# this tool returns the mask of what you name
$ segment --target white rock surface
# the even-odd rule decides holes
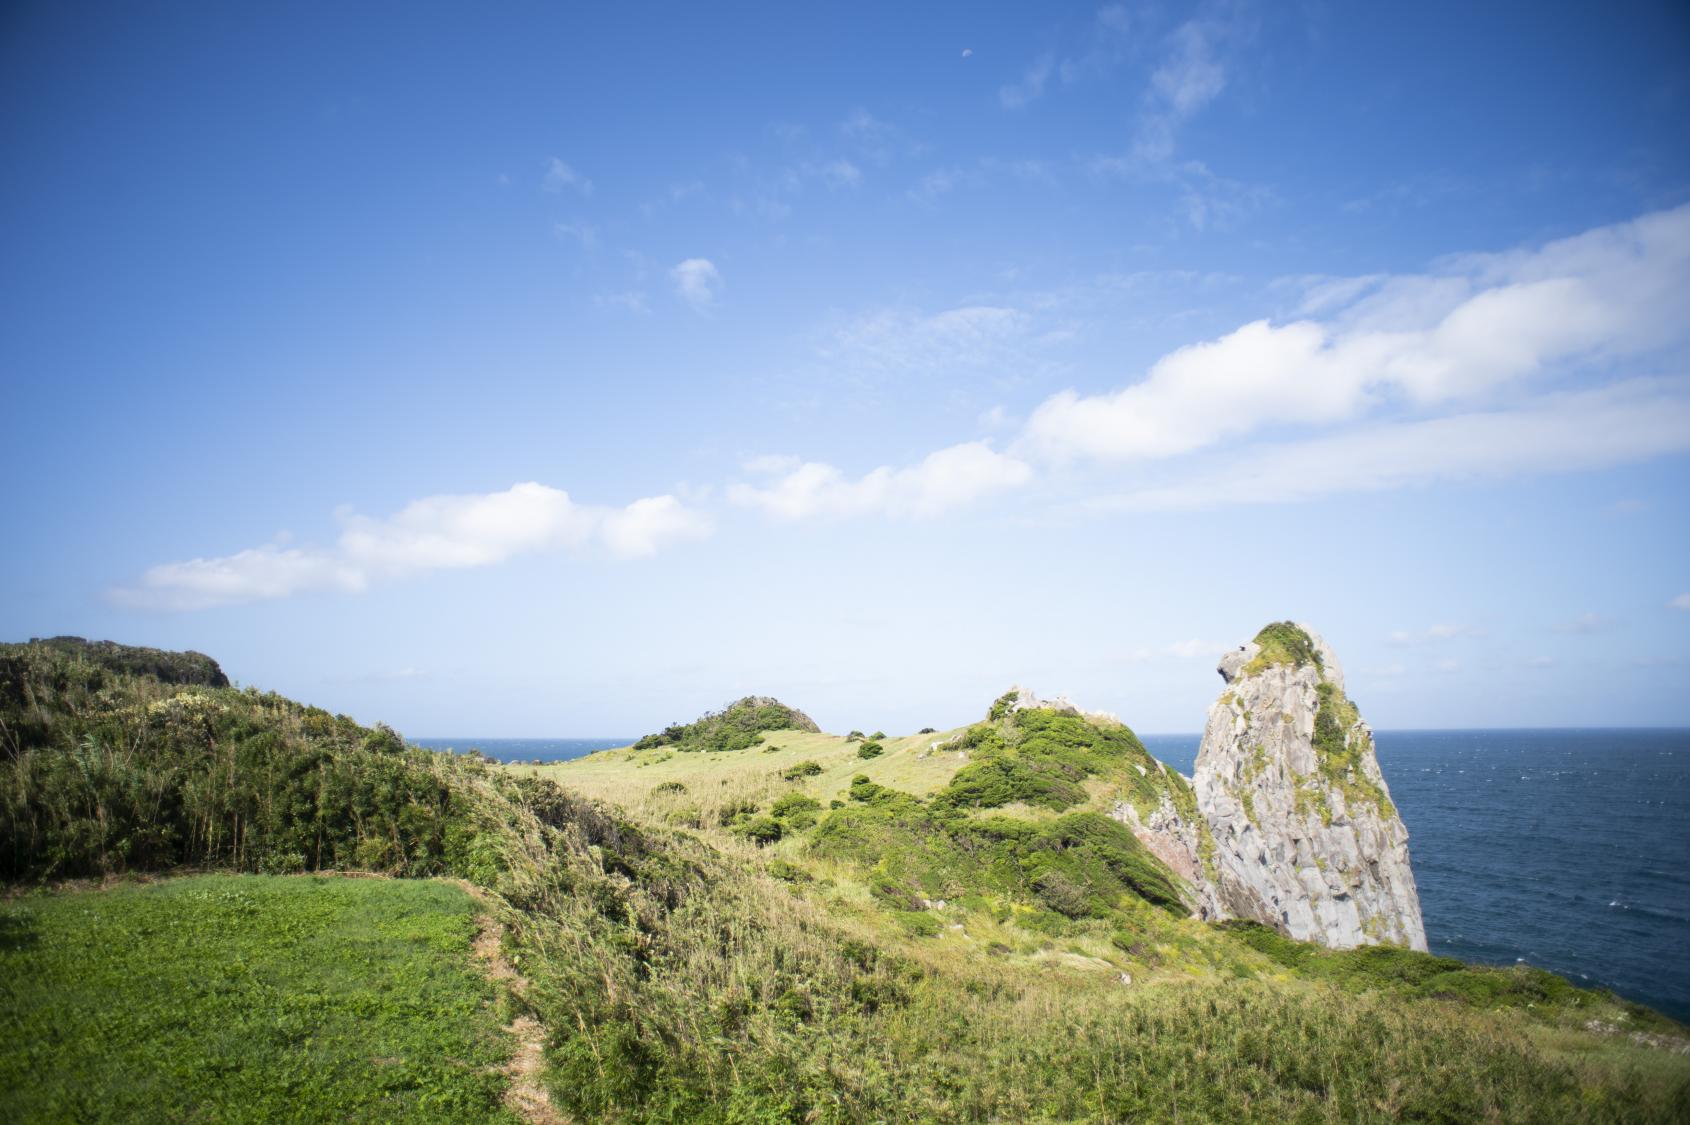
[[[1343,676],[1335,655],[1315,631],[1303,626],[1321,663],[1275,664],[1249,673],[1245,669],[1260,651],[1253,642],[1223,657],[1218,668],[1228,686],[1210,710],[1193,777],[1198,806],[1214,838],[1214,852],[1203,873],[1203,914],[1252,919],[1337,949],[1388,941],[1425,951],[1426,939],[1407,846],[1407,832],[1394,809],[1376,759],[1371,731],[1359,717],[1340,725],[1348,767],[1318,751],[1314,738],[1323,682],[1330,685],[1329,699],[1344,701]]]

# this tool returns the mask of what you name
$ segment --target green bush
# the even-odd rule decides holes
[[[660,783],[652,788],[652,795],[685,794],[688,790],[685,784],[677,780],[668,780]]]
[[[781,777],[787,781],[798,781],[802,779],[819,775],[823,772],[823,768],[813,760],[802,760],[782,772]]]
[[[857,757],[864,760],[872,759],[880,756],[885,752],[883,747],[879,742],[869,741],[858,746]]]
[[[738,826],[737,830],[750,839],[760,844],[772,843],[781,839],[784,833],[784,825],[772,816],[762,815],[748,820]]]

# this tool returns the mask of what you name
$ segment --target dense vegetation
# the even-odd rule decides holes
[[[1283,621],[1266,625],[1253,640],[1260,650],[1244,670],[1252,674],[1272,665],[1287,665],[1298,667],[1307,665],[1322,666],[1322,660],[1309,635],[1293,622]]]
[[[490,771],[472,761],[408,748],[395,733],[256,690],[183,685],[170,663],[138,676],[127,670],[149,658],[142,654],[34,643],[0,648],[0,875],[15,879],[92,875],[193,864],[276,872],[350,867],[406,875],[473,872],[487,865],[489,805],[475,796],[480,788],[498,788],[508,800],[559,800],[562,794],[528,794],[539,783]]]
[[[1360,724],[1359,712],[1352,701],[1333,683],[1323,679],[1317,686],[1318,699],[1312,741],[1321,775],[1342,791],[1348,804],[1374,805],[1384,817],[1396,816],[1395,808],[1381,787],[1363,772],[1361,765],[1363,758],[1372,748],[1371,735]]]
[[[709,713],[689,724],[672,724],[663,731],[645,736],[635,743],[635,749],[643,750],[664,747],[683,752],[723,752],[743,749],[761,742],[764,732],[790,729],[817,731],[818,727],[808,716],[769,697],[744,697],[718,712]]]
[[[14,879],[195,863],[229,867],[374,865],[397,874],[453,873],[486,889],[529,986],[504,1001],[546,1028],[546,1081],[557,1104],[576,1120],[683,1121],[1455,1120],[1669,1119],[1688,1092],[1683,1058],[1580,1030],[1590,1019],[1641,1027],[1647,1014],[1575,988],[1533,1008],[1500,1001],[1502,971],[1329,955],[1261,931],[1226,931],[1185,917],[1174,880],[1122,825],[1099,813],[1092,790],[1150,803],[1187,795],[1124,729],[1050,711],[1014,711],[931,753],[970,758],[926,797],[862,778],[830,809],[808,791],[838,767],[895,773],[911,746],[862,763],[847,744],[772,758],[762,748],[672,759],[669,789],[636,771],[649,753],[620,752],[643,804],[618,811],[574,796],[550,781],[469,758],[407,750],[395,735],[263,694],[134,676],[45,646],[26,646],[0,716],[14,739],[0,758],[0,850]],[[148,958],[189,962],[195,929],[244,926],[183,892],[205,915],[113,911],[94,945],[68,945],[78,898],[28,897],[5,909],[12,955],[83,960],[90,974],[146,975]],[[102,1082],[96,1063],[24,1024],[21,990],[0,1020],[0,1056],[28,1057],[31,1070],[67,1068],[66,1089]],[[302,1067],[315,1047],[287,1040],[307,978],[284,974],[243,997],[254,1014],[275,1020],[277,1050]],[[352,943],[368,924],[328,901],[250,918],[299,937],[318,924]],[[145,1051],[147,1002],[98,1017],[117,1051]],[[475,1059],[473,1018],[440,1039],[442,1058]],[[321,1075],[278,1079],[307,1114]],[[362,954],[323,946],[323,972],[350,971]],[[181,1117],[166,1090],[133,1116]],[[354,997],[385,978],[372,951],[369,977],[346,983]],[[278,880],[308,899],[336,881]],[[724,772],[739,763],[763,780],[743,790]],[[326,1101],[320,1116],[359,1116],[352,1102]],[[478,1075],[466,1073],[452,1097],[479,1097]],[[436,1079],[407,1071],[413,1092]],[[789,735],[811,749],[826,736]]]
[[[0,1006],[5,1018],[0,1064],[0,1118],[8,1121],[297,1120],[303,1108],[318,1118],[427,1122],[511,1120],[501,1107],[499,1067],[509,1053],[492,986],[470,961],[477,906],[464,890],[437,882],[351,879],[204,876],[99,892],[35,895],[0,903]]]

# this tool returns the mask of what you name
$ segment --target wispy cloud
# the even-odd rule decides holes
[[[1017,82],[999,87],[999,101],[1005,108],[1019,109],[1042,96],[1048,82],[1055,71],[1056,61],[1053,54],[1046,52],[1036,57]]]
[[[819,357],[855,371],[886,374],[933,373],[957,369],[990,367],[1020,360],[1022,348],[1034,334],[1032,318],[1023,310],[1005,305],[973,304],[930,313],[899,307],[877,309],[837,324],[816,346]]]
[[[1222,95],[1229,84],[1228,56],[1234,44],[1246,35],[1246,22],[1212,15],[1184,22],[1167,35],[1145,88],[1128,149],[1123,153],[1095,157],[1087,163],[1093,174],[1166,185],[1176,191],[1180,213],[1195,230],[1226,229],[1275,198],[1270,190],[1215,172],[1205,160],[1180,155],[1179,136],[1187,124]]]
[[[1690,451],[1690,386],[1674,381],[1641,380],[1595,391],[1550,395],[1521,408],[1464,414],[1427,421],[1371,425],[1332,436],[1257,448],[1173,483],[1153,485],[1084,503],[1091,510],[1139,511],[1200,509],[1235,505],[1297,502],[1350,492],[1366,492],[1455,481],[1494,479],[1519,474],[1587,470]]]
[[[678,296],[696,310],[705,311],[712,307],[718,300],[722,287],[722,278],[717,268],[710,260],[702,258],[690,258],[679,263],[670,270],[670,277]]]
[[[110,591],[115,602],[137,608],[163,610],[196,610],[317,592],[359,593],[380,581],[431,570],[481,568],[501,563],[519,555],[558,549],[583,550],[596,543],[616,557],[647,557],[666,545],[708,535],[712,527],[707,517],[668,495],[642,499],[622,508],[579,505],[564,491],[529,481],[495,493],[438,495],[416,500],[391,516],[376,518],[345,509],[335,513],[343,531],[332,548],[288,547],[272,544],[218,557],[193,559],[150,567],[135,583]]]
[[[1465,624],[1436,624],[1422,630],[1399,630],[1391,633],[1389,638],[1390,644],[1402,646],[1442,641],[1460,638],[1480,638],[1486,635],[1484,630]]]
[[[591,196],[593,192],[593,182],[566,162],[556,157],[550,157],[547,163],[542,183],[546,191],[560,192],[570,188],[583,196]]]
[[[636,289],[601,293],[594,296],[594,303],[598,308],[644,315],[650,312],[649,300],[645,291]]]
[[[1065,52],[1046,50],[1037,55],[1025,69],[1018,80],[999,88],[999,101],[1004,108],[1012,110],[1022,109],[1045,95],[1053,80],[1067,86],[1106,74],[1123,60],[1133,23],[1125,4],[1111,3],[1101,7]]]
[[[559,238],[577,243],[583,251],[590,252],[596,250],[599,244],[599,232],[594,224],[581,220],[571,223],[556,222],[553,226],[553,232]]]
[[[784,459],[759,459],[755,467],[768,470],[769,480],[758,484],[738,483],[728,490],[729,501],[784,520],[799,520],[815,517],[841,518],[877,514],[909,518],[928,518],[1029,481],[1032,468],[1015,458],[994,451],[984,442],[969,442],[934,452],[913,466],[897,469],[883,466],[853,480],[833,465],[817,462],[792,463]]]
[[[1587,612],[1557,624],[1554,628],[1560,632],[1585,635],[1603,632],[1615,624],[1611,618],[1595,612]]]
[[[863,108],[856,108],[838,125],[837,132],[845,147],[858,159],[878,167],[885,167],[901,157],[917,155],[926,148],[923,144],[909,135],[902,127],[877,117]]]
[[[1667,604],[1669,608],[1686,611],[1690,611],[1690,593],[1682,593],[1672,598]]]

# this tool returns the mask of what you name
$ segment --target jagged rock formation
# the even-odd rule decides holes
[[[1251,919],[1277,927],[1293,937],[1339,948],[1389,941],[1425,951],[1426,939],[1407,847],[1407,832],[1395,809],[1376,760],[1371,732],[1345,693],[1341,667],[1325,642],[1308,628],[1283,622],[1265,627],[1252,643],[1224,656],[1218,669],[1228,686],[1210,710],[1194,776],[1197,804],[1213,837],[1213,853],[1203,861],[1207,899],[1221,916]]]
[[[1100,711],[1089,711],[1079,707],[1064,692],[1048,700],[1042,699],[1030,689],[1017,685],[998,699],[989,713],[989,718],[996,719],[1005,714],[1032,709],[1052,710],[1058,713],[1077,715],[1090,720],[1121,725],[1122,721],[1116,714]]]

